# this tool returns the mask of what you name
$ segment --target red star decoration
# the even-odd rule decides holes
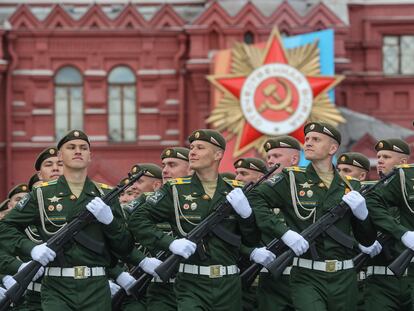
[[[289,65],[285,50],[282,43],[280,36],[277,30],[272,32],[266,46],[262,65],[276,63]],[[212,76],[211,79],[221,90],[230,94],[240,101],[240,96],[244,83],[248,76],[246,75],[224,75],[220,76]],[[340,78],[336,76],[311,76],[305,75],[306,78],[312,90],[314,100],[320,95],[325,93],[335,86],[340,80]],[[243,150],[247,151],[255,141],[265,135],[257,130],[245,120],[242,132],[238,138],[238,142],[236,144],[236,152]],[[305,123],[293,132],[289,133],[289,135],[294,137],[303,143],[304,141],[304,135],[303,130]]]

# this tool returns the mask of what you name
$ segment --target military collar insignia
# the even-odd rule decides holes
[[[187,201],[193,202],[191,201],[196,200],[195,196],[194,198],[191,194],[189,195],[183,195],[184,199]]]
[[[52,203],[56,203],[58,202],[63,198],[61,198],[54,196],[50,198],[46,198]]]
[[[309,183],[306,181],[305,183],[299,184],[303,189],[312,188],[310,187],[314,185],[313,183]]]

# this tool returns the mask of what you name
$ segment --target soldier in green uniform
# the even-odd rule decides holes
[[[367,272],[367,277],[365,284],[364,302],[366,311],[379,310],[385,310],[389,311],[394,310],[412,310],[410,290],[412,282],[406,273],[400,278],[395,277],[392,271],[386,267],[401,253],[404,248],[400,240],[401,236],[396,236],[394,231],[393,237],[397,239],[392,241],[386,245],[386,251],[375,257],[368,263]],[[409,224],[413,222],[406,218],[412,217],[408,208],[409,200],[405,206],[404,194],[410,195],[412,187],[409,182],[405,182],[412,177],[409,168],[399,168],[397,175],[389,181],[367,200],[373,220],[378,227],[380,231],[389,234],[390,227],[384,227],[387,222],[392,220],[396,227],[402,228],[405,227],[407,231],[414,228]],[[377,171],[379,175],[388,174],[395,166],[402,165],[406,165],[410,154],[410,149],[407,143],[400,139],[384,139],[377,142],[375,146],[377,153],[378,162]],[[394,191],[394,187],[398,188],[397,192],[390,196],[388,191]],[[395,201],[392,199],[397,197],[399,192],[401,196]],[[382,201],[378,205],[378,200]],[[385,207],[386,215],[384,212]]]
[[[239,256],[239,246],[229,244],[220,237],[214,235],[204,240],[199,246],[199,251],[194,254],[198,245],[185,238],[187,233],[212,212],[214,207],[226,198],[233,207],[234,212],[222,223],[223,229],[242,236],[242,242],[248,246],[257,245],[259,237],[256,228],[253,213],[247,200],[240,188],[232,189],[240,185],[238,181],[223,180],[218,173],[219,165],[225,151],[225,140],[216,130],[195,130],[189,138],[190,144],[190,151],[189,155],[190,167],[195,172],[191,177],[174,179],[168,182],[159,190],[149,197],[143,206],[135,211],[131,217],[130,228],[138,241],[147,246],[153,246],[163,250],[167,250],[186,259],[180,265],[175,284],[175,289],[178,310],[210,310],[221,311],[241,310],[241,291],[240,280],[236,263]],[[156,228],[156,223],[169,222],[177,239]]]
[[[8,194],[7,199],[0,204],[0,219],[4,218],[17,204],[29,191],[29,188],[27,184],[18,184],[10,190]]]
[[[110,293],[105,269],[111,265],[114,253],[118,256],[127,256],[132,246],[132,239],[124,224],[118,202],[114,204],[112,208],[103,202],[100,197],[109,190],[108,186],[94,182],[87,175],[87,169],[91,161],[90,143],[86,134],[79,130],[72,130],[58,142],[58,157],[63,162],[64,174],[56,180],[43,183],[18,203],[15,209],[10,212],[0,223],[0,243],[14,253],[20,251],[45,266],[45,275],[42,282],[42,309],[46,311],[51,310],[110,310]],[[56,253],[45,244],[37,245],[23,234],[23,230],[28,226],[35,225],[39,228],[39,233],[44,241],[55,234],[57,230],[73,219],[86,207],[95,217],[97,222],[91,223],[76,236],[76,241],[64,247],[62,254],[55,261]]]
[[[258,181],[267,171],[266,165],[263,160],[256,158],[240,158],[235,161],[233,165],[235,169],[236,173],[235,179],[246,184]],[[272,252],[268,251],[264,248],[246,247],[248,246],[241,245],[241,257],[238,265],[241,271],[249,267],[253,258],[255,262],[266,263],[274,260],[275,256]],[[257,288],[258,282],[255,281],[249,289],[242,291],[243,309],[245,311],[252,311],[257,309],[258,300],[257,299]]]
[[[59,178],[63,173],[63,165],[62,161],[58,157],[58,149],[55,147],[48,147],[41,152],[38,156],[35,162],[35,169],[37,172],[39,179],[43,181],[50,181]]]
[[[258,309],[261,311],[265,311],[270,309],[275,310],[286,311],[293,310],[293,305],[291,297],[290,282],[290,275],[291,267],[287,267],[283,273],[279,280],[275,281],[266,268],[263,268],[259,276],[258,293],[257,291],[258,303]],[[290,136],[283,135],[267,140],[263,147],[267,155],[267,163],[269,167],[279,164],[280,166],[276,172],[280,172],[285,167],[295,166],[299,163],[300,157],[301,146],[299,141]],[[263,231],[262,235],[262,239],[265,243],[269,243],[274,237],[271,235],[266,235]],[[272,208],[273,213],[283,221],[284,221],[279,209],[275,208],[275,209]]]
[[[249,195],[250,202],[254,209],[257,223],[263,234],[279,238],[295,252],[296,256],[293,262],[290,278],[292,298],[295,309],[299,311],[326,310],[346,311],[355,310],[357,289],[356,277],[352,262],[353,252],[352,248],[346,248],[332,237],[325,235],[318,237],[313,245],[314,249],[308,252],[309,244],[298,232],[302,231],[343,200],[350,207],[350,211],[334,226],[348,236],[351,232],[351,226],[355,237],[364,245],[370,245],[375,241],[376,233],[370,221],[364,198],[356,191],[351,190],[360,188],[359,181],[350,178],[344,178],[333,168],[332,159],[339,147],[341,136],[334,126],[320,122],[310,122],[304,127],[305,137],[304,150],[306,159],[312,162],[305,168],[293,167],[284,169],[282,173],[275,176],[260,186]],[[286,225],[272,213],[271,208],[280,208],[286,221]]]
[[[149,192],[154,191],[162,186],[162,177],[160,176],[155,177],[152,173],[148,173],[143,176],[136,182],[134,183],[133,188],[134,189],[136,193],[136,197],[146,192]],[[132,172],[137,171],[139,171],[141,167],[146,167],[153,168],[157,167],[156,170],[162,170],[159,166],[152,163],[144,163],[133,166],[132,171]]]

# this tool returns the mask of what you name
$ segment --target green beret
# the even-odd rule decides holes
[[[33,187],[33,186],[36,182],[40,181],[40,180],[37,173],[34,174],[34,176],[33,174],[29,180],[28,185],[29,191],[31,191]]]
[[[267,171],[266,165],[264,161],[260,159],[256,158],[240,158],[234,162],[234,166],[236,169],[239,168],[243,168],[252,170],[260,172],[265,174]]]
[[[65,136],[61,138],[57,145],[57,149],[60,150],[61,146],[67,142],[73,140],[81,139],[82,140],[86,141],[90,147],[90,142],[88,137],[83,131],[79,130],[73,130],[69,132],[65,135]]]
[[[272,149],[277,148],[287,148],[296,149],[300,151],[301,149],[300,142],[296,139],[292,137],[287,135],[282,135],[284,136],[280,136],[268,139],[265,143],[264,146],[265,151],[267,152]]]
[[[161,155],[161,158],[162,160],[166,158],[175,158],[187,161],[189,161],[188,157],[189,153],[190,150],[188,148],[180,147],[169,147],[171,148],[164,149]]]
[[[10,190],[8,194],[8,199],[11,199],[12,196],[18,193],[27,193],[29,192],[29,188],[27,184],[22,183],[17,185]]]
[[[58,149],[54,147],[49,147],[42,151],[38,156],[35,163],[35,168],[38,172],[40,170],[42,162],[51,157],[56,157]]]
[[[10,200],[11,199],[8,199],[4,200],[4,201],[0,203],[0,211],[6,210],[7,209],[7,205]]]
[[[191,143],[196,140],[200,140],[208,142],[224,150],[226,146],[226,142],[224,138],[218,131],[209,129],[200,129],[195,131],[190,135],[188,139],[190,143]]]
[[[410,148],[408,144],[404,141],[400,139],[396,138],[392,138],[394,139],[386,139],[378,141],[378,142],[375,146],[375,150],[378,151],[383,150],[387,150],[396,152],[408,155],[410,155]]]
[[[236,176],[237,175],[231,172],[222,172],[224,173],[220,173],[220,176],[223,178],[232,179],[230,180],[235,180]]]
[[[311,122],[305,125],[304,132],[305,135],[310,132],[316,132],[324,134],[332,138],[338,142],[339,145],[341,142],[341,135],[339,131],[332,125],[324,122]]]
[[[143,163],[141,164],[137,164],[132,167],[131,172],[133,174],[135,174],[141,171],[141,170],[145,170],[144,176],[152,177],[153,178],[162,179],[162,168],[159,166],[155,164],[149,163]]]
[[[361,168],[367,171],[371,170],[370,169],[370,162],[368,158],[362,154],[357,152],[347,152],[349,153],[344,153],[340,155],[338,159],[337,164],[346,164]]]

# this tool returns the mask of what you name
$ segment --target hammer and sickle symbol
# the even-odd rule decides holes
[[[283,80],[279,80],[280,84],[281,84],[285,91],[285,96],[283,100],[277,92],[278,86],[277,84],[270,84],[263,90],[263,94],[267,97],[272,97],[278,103],[275,104],[269,99],[264,100],[258,109],[258,112],[262,112],[267,109],[270,109],[275,111],[284,110],[290,114],[292,114],[293,110],[291,106],[292,100],[292,91],[287,82]]]

